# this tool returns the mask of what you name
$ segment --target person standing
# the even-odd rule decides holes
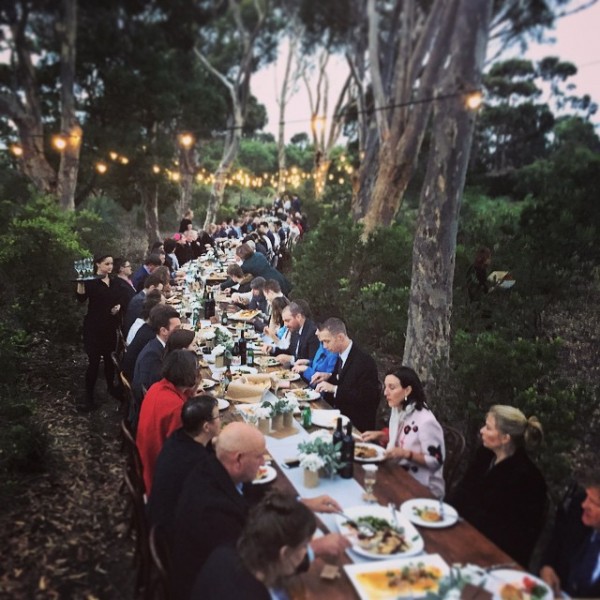
[[[119,398],[119,393],[114,381],[114,369],[110,353],[115,350],[117,342],[117,328],[120,323],[120,312],[121,290],[110,277],[113,269],[113,258],[109,255],[100,255],[94,259],[96,279],[78,283],[76,293],[77,299],[81,304],[88,300],[88,311],[84,319],[83,330],[84,349],[88,357],[88,365],[85,377],[85,400],[77,406],[79,411],[90,411],[97,407],[94,398],[94,391],[101,359],[104,361],[104,370],[108,391],[114,398]]]

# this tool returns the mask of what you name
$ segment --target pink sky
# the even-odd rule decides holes
[[[546,37],[556,39],[554,44],[532,45],[526,54],[530,59],[535,60],[551,55],[556,55],[575,64],[580,72],[569,81],[576,84],[576,93],[580,95],[587,93],[600,105],[600,3],[596,3],[591,8],[558,20],[555,29],[547,32]],[[272,65],[253,76],[252,91],[267,108],[269,120],[265,130],[277,135],[278,108],[275,99],[277,87],[282,78],[284,55],[279,64]],[[298,132],[308,131],[310,115],[309,104],[302,82],[297,93],[289,102],[287,112],[286,140]],[[347,68],[343,59],[332,61],[329,69],[331,93],[329,104],[331,108],[335,102],[336,96],[347,74]],[[600,125],[600,113],[594,116],[595,124]],[[518,53],[518,48],[511,53]]]

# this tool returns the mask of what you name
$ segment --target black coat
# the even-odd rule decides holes
[[[319,347],[320,343],[316,335],[317,328],[315,323],[311,319],[306,319],[301,332],[295,331],[291,333],[289,348],[285,349],[276,348],[273,355],[284,354],[290,354],[294,355],[295,359],[307,359],[311,362]]]
[[[156,462],[151,492],[148,503],[149,524],[159,526],[169,539],[171,537],[176,506],[185,482],[190,472],[208,456],[211,450],[194,440],[180,428],[174,432],[165,442],[159,454]]]
[[[449,500],[462,516],[521,565],[527,567],[534,547],[543,526],[547,504],[546,495],[546,485],[542,474],[527,455],[524,449],[520,448],[511,456],[490,468],[495,453],[482,446],[478,450],[474,460]]]
[[[380,390],[377,367],[373,358],[353,343],[343,368],[340,372],[334,372],[329,382],[338,386],[336,395],[330,394],[325,394],[325,398],[333,407],[338,409],[351,420],[352,424],[360,431],[374,430],[377,409],[379,404]]]
[[[581,504],[585,497],[585,491],[577,490],[569,499],[569,504],[565,507],[560,507],[557,513],[551,541],[545,551],[543,556],[542,565],[550,566],[554,569],[561,581],[561,589],[572,597],[600,598],[600,578],[585,588],[570,579],[569,575],[581,561],[585,546],[593,530],[582,523],[582,509]]]
[[[242,563],[233,545],[226,545],[217,549],[212,553],[197,578],[189,600],[270,600],[271,597],[267,588],[250,573]]]
[[[226,470],[214,456],[210,456],[192,470],[185,483],[176,508],[171,552],[173,591],[175,600],[188,600],[195,579],[211,552],[220,545],[228,543],[235,543],[241,533],[247,517],[248,505],[246,500],[238,491]]]
[[[148,323],[144,323],[138,330],[131,343],[127,348],[124,355],[122,363],[122,370],[130,382],[132,383],[136,361],[139,355],[148,342],[149,342],[156,337],[156,333]]]
[[[142,290],[134,295],[129,301],[127,310],[124,313],[122,328],[124,336],[126,337],[133,323],[141,316],[143,305],[147,297],[146,291]]]
[[[282,273],[272,267],[264,255],[256,252],[243,261],[241,267],[244,273],[251,273],[254,277],[261,276],[265,278],[266,280],[273,279],[279,282],[283,294],[287,296],[292,286]]]

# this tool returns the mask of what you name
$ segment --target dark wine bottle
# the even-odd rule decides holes
[[[240,337],[238,341],[239,350],[241,362],[241,365],[247,365],[247,342],[244,335],[244,329],[242,328],[240,332]]]
[[[206,287],[205,289],[203,301],[204,313],[204,319],[206,320],[210,319],[210,298]]]
[[[355,443],[352,434],[352,425],[349,421],[346,427],[346,432],[342,439],[341,458],[341,462],[340,475],[342,478],[349,479],[353,477],[354,454],[355,448]]]
[[[337,450],[340,451],[341,445],[343,441],[344,434],[342,424],[342,419],[340,416],[337,420],[336,430],[334,431],[333,438],[333,444],[335,448],[337,445]],[[342,472],[339,468],[338,473]]]
[[[231,365],[234,366],[239,366],[241,365],[241,361],[239,343],[240,342],[236,341],[233,346],[231,353],[232,357],[231,358]]]

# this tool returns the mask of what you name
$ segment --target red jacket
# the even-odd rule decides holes
[[[186,398],[173,384],[164,378],[151,386],[144,398],[142,403],[137,432],[136,441],[143,466],[143,473],[147,493],[149,497],[156,461],[164,442],[170,434],[181,426],[181,410]]]

